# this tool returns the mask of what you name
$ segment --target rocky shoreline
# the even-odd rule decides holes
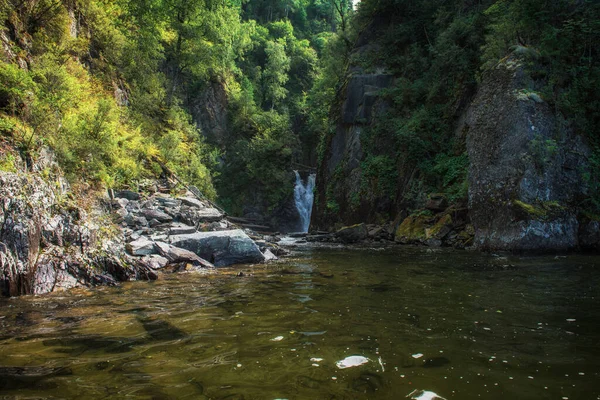
[[[40,294],[82,286],[115,285],[122,281],[159,279],[160,274],[239,264],[259,263],[274,260],[285,252],[274,243],[276,238],[258,236],[248,229],[244,230],[227,219],[226,215],[207,201],[198,199],[192,191],[179,190],[179,195],[173,187],[160,190],[110,192],[103,196],[92,190],[75,193],[63,177],[50,155],[49,160],[39,159],[30,172],[0,172],[0,204],[2,208],[0,216],[0,293],[4,296]],[[43,178],[40,170],[54,171]]]

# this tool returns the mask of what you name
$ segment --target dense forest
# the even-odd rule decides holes
[[[584,200],[591,213],[599,209],[597,171],[600,167],[600,105],[597,92],[600,70],[597,59],[600,40],[600,4],[590,0],[567,1],[531,0],[443,1],[365,0],[354,5],[348,0],[88,0],[2,0],[0,10],[3,23],[0,71],[0,127],[4,147],[31,159],[43,145],[53,149],[70,181],[85,181],[95,187],[132,187],[170,170],[236,215],[272,213],[291,193],[294,168],[321,166],[339,119],[344,90],[352,73],[393,75],[393,83],[379,92],[387,107],[362,132],[361,178],[348,198],[340,200],[337,182],[346,178],[340,168],[316,199],[332,224],[340,208],[357,211],[365,200],[376,198],[382,206],[377,218],[389,221],[400,208],[415,210],[424,204],[426,193],[441,192],[452,202],[467,201],[469,160],[463,137],[455,134],[458,119],[476,92],[483,76],[505,58],[516,54],[524,60],[535,84],[521,95],[543,98],[569,128],[584,136],[594,152],[586,175],[592,195]],[[549,158],[559,145],[550,138],[539,138],[537,145],[540,159]],[[7,150],[1,154],[0,169],[8,171],[16,169],[14,156]]]
[[[257,205],[260,211],[276,206],[289,191],[292,162],[310,164],[326,112],[315,113],[310,110],[326,110],[344,66],[335,53],[341,39],[339,31],[351,12],[350,3],[322,1],[266,1],[254,2],[218,1],[126,0],[108,1],[6,0],[1,5],[3,54],[0,69],[1,128],[4,142],[27,157],[35,157],[36,150],[45,144],[55,150],[61,166],[72,181],[84,180],[91,184],[114,188],[134,186],[145,179],[159,176],[166,167],[188,183],[196,185],[209,198],[216,199],[233,212],[241,213],[244,205]],[[14,157],[8,152],[2,155],[2,170],[15,170]]]

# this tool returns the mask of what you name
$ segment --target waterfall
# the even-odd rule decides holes
[[[315,174],[310,174],[305,184],[297,171],[293,171],[295,172],[296,179],[294,191],[294,198],[296,207],[300,216],[301,226],[301,232],[308,232],[311,217],[314,193],[313,192],[316,177]]]

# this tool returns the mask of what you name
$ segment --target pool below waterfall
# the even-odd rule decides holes
[[[417,389],[431,391],[446,399],[600,399],[600,257],[580,255],[531,257],[491,255],[462,251],[429,250],[411,247],[375,248],[296,247],[291,257],[266,265],[244,266],[207,273],[172,274],[154,282],[131,282],[115,288],[81,289],[51,295],[0,300],[0,399],[55,399],[401,399]]]

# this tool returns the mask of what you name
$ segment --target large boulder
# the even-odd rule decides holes
[[[577,204],[588,194],[585,179],[590,151],[583,138],[573,133],[566,124],[561,123],[561,117],[534,91],[539,85],[529,77],[521,60],[511,56],[500,63],[485,75],[477,94],[467,114],[465,127],[467,147],[470,162],[469,173],[469,204],[471,220],[475,229],[475,246],[490,250],[557,250],[575,248],[578,244]]]
[[[426,239],[426,226],[428,221],[428,217],[423,215],[413,215],[405,218],[397,229],[395,235],[395,241],[406,244],[420,242]]]
[[[344,243],[355,243],[364,240],[368,237],[368,233],[367,228],[365,224],[358,224],[342,228],[335,233],[336,238]]]
[[[161,242],[156,242],[155,246],[159,253],[168,260],[169,263],[190,263],[201,267],[208,268],[214,268],[214,265],[202,258],[195,254],[194,252]]]
[[[225,266],[233,264],[262,262],[265,258],[256,244],[243,230],[235,230],[208,232],[198,232],[191,234],[170,236],[170,243],[174,246],[191,251],[200,257],[211,262],[217,267]]]

